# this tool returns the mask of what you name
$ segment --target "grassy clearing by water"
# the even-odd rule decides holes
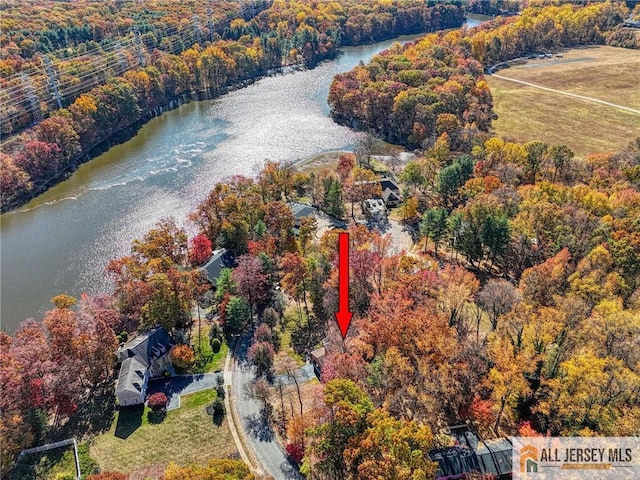
[[[216,397],[216,392],[210,389],[181,397],[181,408],[167,413],[166,418],[159,424],[149,423],[147,407],[124,409],[118,414],[110,430],[96,438],[91,444],[91,455],[97,462],[102,470],[115,470],[130,473],[154,466],[166,466],[171,460],[183,466],[190,463],[205,465],[213,458],[224,458],[237,453],[230,432],[226,417],[218,427],[212,417],[207,414],[205,409]]]

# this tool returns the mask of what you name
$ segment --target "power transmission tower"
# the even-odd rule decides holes
[[[32,82],[29,76],[23,72],[20,76],[26,96],[28,102],[30,107],[31,116],[33,121],[32,124],[36,124],[42,120],[42,114],[39,102]]]
[[[210,5],[207,8],[207,16],[208,24],[210,35],[210,39],[212,43],[214,42],[215,38],[214,39],[215,33],[215,21],[213,17],[213,12]]]
[[[137,55],[138,59],[138,63],[141,67],[145,65],[145,60],[142,40],[141,39],[140,31],[137,29],[133,29],[134,37],[134,41]]]
[[[118,60],[118,64],[120,68],[123,72],[127,70],[129,68],[129,64],[123,50],[123,47],[120,42],[116,42],[115,47],[116,45],[116,53]]]
[[[195,39],[196,43],[200,44],[202,43],[201,32],[200,21],[198,16],[195,14],[192,18],[192,23],[194,31]]]
[[[62,109],[62,98],[60,90],[57,76],[57,72],[55,70],[49,57],[43,56],[42,58],[44,63],[45,71],[47,75],[47,82],[51,90],[51,94],[55,99],[57,103],[59,109]]]

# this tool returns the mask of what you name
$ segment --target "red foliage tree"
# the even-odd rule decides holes
[[[519,424],[518,429],[518,436],[525,437],[541,437],[544,435],[539,432],[535,430],[529,421],[524,421]]]
[[[238,293],[247,300],[253,312],[254,307],[262,305],[269,299],[269,293],[270,285],[268,277],[265,272],[262,261],[258,258],[245,255],[239,258],[237,267],[233,272],[233,280],[236,281]]]
[[[272,367],[275,354],[273,346],[267,342],[259,342],[252,345],[249,350],[248,353],[249,360],[256,366],[257,372],[260,375],[270,373]]]
[[[37,137],[40,141],[51,144],[57,144],[61,152],[64,159],[69,159],[78,153],[80,150],[79,136],[72,126],[72,121],[64,117],[54,115],[40,122],[34,129]]]
[[[168,399],[166,395],[162,392],[157,392],[150,396],[147,400],[147,404],[152,410],[156,411],[165,409],[168,403]]]
[[[356,163],[354,154],[344,154],[339,157],[338,167],[336,167],[341,183],[343,183],[349,178],[350,174]]]
[[[253,338],[254,343],[267,342],[273,344],[274,340],[274,335],[270,327],[265,324],[260,324],[256,329]]]
[[[206,236],[202,234],[198,234],[190,241],[191,245],[189,251],[189,259],[192,265],[196,266],[204,264],[211,256],[212,252],[212,243]]]
[[[298,446],[292,443],[287,443],[286,448],[287,453],[292,460],[297,464],[300,464],[301,461],[304,456],[304,451]]]
[[[20,167],[16,165],[14,159],[7,155],[0,152],[0,206],[4,206],[10,204],[18,199],[23,194],[31,190],[32,186],[30,175]]]
[[[26,144],[23,149],[15,158],[15,162],[16,166],[28,173],[33,180],[45,180],[54,174],[60,168],[62,155],[60,147],[54,143],[50,143],[34,140]]]

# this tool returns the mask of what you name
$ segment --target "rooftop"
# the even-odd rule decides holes
[[[124,360],[121,367],[116,390],[116,394],[128,391],[133,393],[140,394],[144,383],[144,377],[148,367],[142,363],[135,357],[131,357]]]
[[[290,206],[293,214],[296,219],[299,219],[315,215],[317,212],[316,208],[306,204],[296,203],[291,202]]]
[[[223,268],[233,268],[235,265],[235,260],[233,255],[229,250],[221,249],[213,252],[211,259],[200,269],[204,271],[207,278],[212,285],[214,286]]]

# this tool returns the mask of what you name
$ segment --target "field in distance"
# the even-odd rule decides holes
[[[500,79],[493,76],[486,76],[494,98],[494,109],[499,117],[493,124],[495,132],[500,137],[522,141],[538,139],[550,143],[564,143],[580,156],[597,151],[617,151],[640,134],[640,114],[601,104]],[[600,47],[582,48],[561,52],[562,57],[530,60],[525,64],[498,71],[498,75],[565,92],[590,97],[640,111],[640,91],[637,73],[640,69],[640,50],[601,46]]]

